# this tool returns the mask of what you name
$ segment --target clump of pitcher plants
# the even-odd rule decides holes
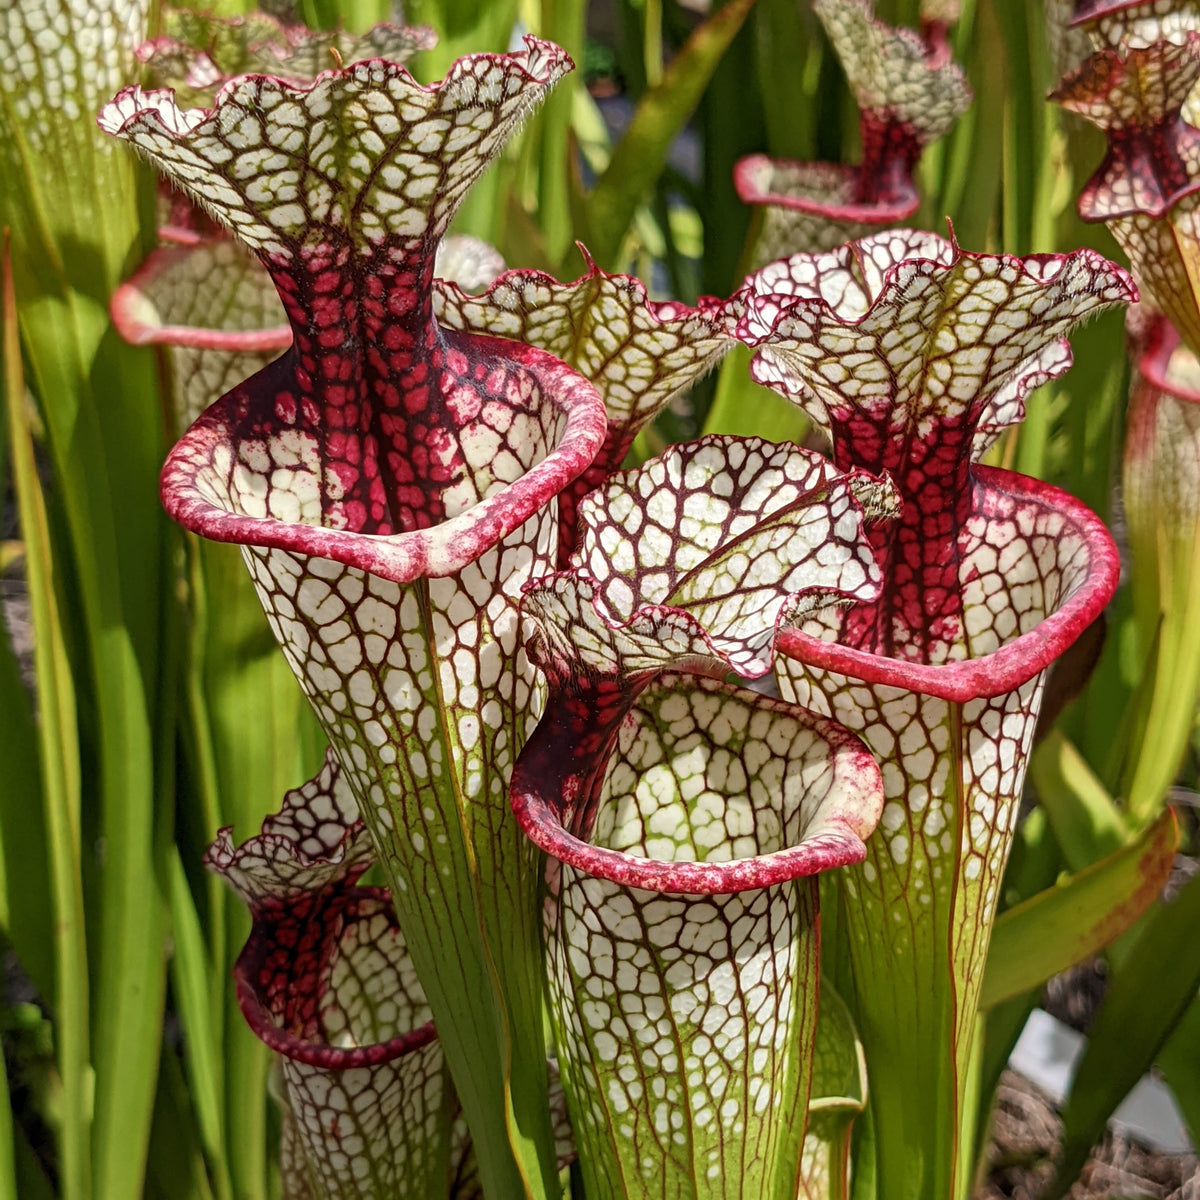
[[[960,1141],[979,990],[1047,668],[1097,616],[1117,586],[1117,552],[1098,518],[1057,488],[978,461],[1036,388],[1071,366],[1067,331],[1093,313],[1137,298],[1130,276],[1092,251],[1022,258],[970,253],[942,237],[903,229],[837,243],[913,213],[915,161],[970,100],[944,45],[951,5],[930,10],[923,38],[876,23],[863,0],[817,2],[862,108],[863,163],[853,168],[743,161],[742,195],[805,223],[809,249],[761,267],[728,301],[654,302],[641,281],[587,266],[574,283],[502,265],[476,244],[457,269],[437,254],[469,187],[573,63],[559,47],[528,36],[522,50],[460,58],[440,82],[422,87],[397,60],[428,35],[389,27],[360,40],[305,36],[285,26],[182,18],[142,56],[187,91],[126,88],[103,111],[100,125],[151,161],[172,187],[161,246],[113,303],[125,335],[203,357],[176,360],[189,421],[161,475],[167,511],[193,533],[240,546],[271,626],[331,745],[324,768],[241,848],[222,830],[207,858],[249,904],[255,927],[237,968],[238,1001],[255,1031],[278,1055],[287,1196],[534,1197],[835,1197],[849,1194],[849,1122],[869,1103],[880,1197],[956,1195],[967,1170]],[[738,342],[754,349],[753,376],[801,406],[829,436],[831,454],[749,438],[704,437],[622,471],[636,434]],[[1162,49],[1101,51],[1109,87],[1197,59],[1192,33]],[[1188,369],[1168,328],[1154,325],[1141,378],[1156,397],[1179,395]],[[854,993],[841,997],[822,984],[821,901],[842,914],[824,956],[850,962]],[[1150,118],[1189,163],[1191,133],[1176,126],[1183,85]],[[851,1047],[851,1078],[835,1085],[819,1046]],[[1146,203],[1169,214],[1190,192],[1174,175]],[[1122,160],[1114,153],[1089,201],[1111,200]],[[360,882],[374,862],[387,887]],[[779,254],[782,225],[761,244]]]
[[[1200,134],[1193,95],[1200,77],[1200,11],[1192,4],[1163,6],[1106,1],[1078,5],[1072,25],[1089,35],[1094,53],[1060,82],[1052,98],[1102,128],[1108,151],[1078,199],[1083,220],[1105,223],[1128,255],[1143,299],[1130,321],[1130,346],[1134,369],[1124,451],[1123,498],[1134,568],[1133,595],[1138,657],[1150,663],[1133,708],[1132,748],[1121,782],[1133,819],[1142,824],[1155,815],[1189,745],[1193,713],[1200,695],[1200,640],[1196,636],[1195,546],[1200,530],[1194,497],[1200,484],[1195,361],[1200,349]]]
[[[879,228],[897,224],[912,216],[920,201],[913,174],[924,147],[942,137],[972,100],[961,70],[950,60],[944,32],[952,17],[952,6],[944,5],[924,23],[923,37],[908,29],[892,29],[873,17],[871,0],[815,0],[814,7],[844,68],[860,112],[861,161],[855,165],[795,162],[755,154],[739,160],[734,175],[739,198],[762,212],[762,222],[755,249],[756,262],[763,263],[797,252],[825,250]]]

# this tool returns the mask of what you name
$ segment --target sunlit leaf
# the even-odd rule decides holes
[[[1178,827],[1173,814],[1167,812],[1133,843],[1007,911],[995,922],[979,1004],[986,1009],[1019,995],[1094,954],[1132,926],[1158,898],[1172,868],[1178,841]]]
[[[585,240],[601,267],[612,268],[636,209],[664,168],[669,147],[695,109],[722,56],[739,31],[755,0],[729,0],[700,25],[668,65],[660,82],[642,96],[634,116],[586,201]]]
[[[1117,806],[1077,749],[1055,729],[1044,740],[1031,758],[1030,775],[1037,790],[1039,800],[1050,821],[1057,842],[1070,869],[1079,871],[1101,858],[1116,852],[1129,842],[1130,832]]]
[[[23,374],[8,236],[5,230],[0,251],[0,282],[3,306],[3,390],[14,493],[26,551],[26,577],[30,595],[38,708],[38,747],[42,793],[25,801],[43,803],[51,906],[54,922],[54,1005],[56,1021],[55,1059],[62,1086],[59,1140],[63,1194],[70,1200],[81,1200],[89,1194],[92,1072],[90,1052],[88,962],[82,874],[81,815],[82,783],[75,689],[60,610],[58,566],[34,456]]]
[[[87,1159],[97,1194],[137,1194],[141,1189],[154,1102],[166,982],[167,914],[161,888],[170,809],[159,803],[170,771],[174,661],[163,649],[173,603],[161,587],[171,557],[154,486],[163,448],[161,410],[153,356],[124,347],[111,335],[104,301],[144,242],[140,216],[151,180],[96,127],[94,115],[113,90],[136,75],[135,46],[144,38],[150,5],[139,0],[98,0],[87,4],[22,0],[0,9],[0,48],[8,65],[0,81],[0,223],[12,228],[13,270],[28,383],[36,399],[60,522],[53,528],[56,570],[72,599],[58,610],[80,696],[80,733],[88,766],[84,825],[93,844],[103,846],[102,868],[86,875],[88,970],[72,965],[72,984],[91,993],[91,1077],[71,1102],[93,1114],[90,1139],[70,1134],[62,1188],[70,1196],[86,1194]]]
[[[1170,1036],[1157,1055],[1156,1062],[1180,1107],[1186,1123],[1194,1139],[1200,1127],[1200,991],[1175,1026]]]

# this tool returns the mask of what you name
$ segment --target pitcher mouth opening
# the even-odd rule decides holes
[[[337,561],[398,583],[453,574],[481,556],[534,515],[589,466],[602,444],[606,429],[603,401],[592,384],[548,353],[520,343],[479,335],[453,334],[454,339],[468,338],[484,359],[500,360],[528,389],[525,404],[506,403],[470,419],[458,431],[461,449],[476,458],[445,497],[448,516],[425,527],[385,533],[373,532],[371,518],[351,522],[343,512],[329,503],[330,481],[319,435],[283,426],[264,437],[241,439],[233,432],[246,402],[245,389],[235,389],[206,411],[170,452],[161,476],[161,496],[167,512],[184,527],[211,540],[290,551]],[[502,451],[493,450],[497,424],[505,426]],[[525,436],[513,438],[514,426]]]
[[[876,200],[856,199],[862,167],[836,163],[773,160],[764,155],[749,155],[739,160],[734,169],[734,183],[739,199],[746,204],[759,207],[773,207],[824,219],[837,224],[888,225],[905,221],[915,213],[921,202],[915,185],[903,180]],[[789,174],[798,190],[790,192],[782,189],[776,176]]]
[[[253,932],[235,965],[234,972],[239,1008],[256,1036],[268,1047],[294,1062],[321,1069],[335,1071],[376,1067],[391,1062],[436,1040],[437,1036],[434,1022],[430,1020],[382,1042],[356,1045],[337,1045],[301,1036],[281,1026],[253,982],[261,967],[264,954],[271,948],[270,939]],[[393,920],[390,895],[384,888],[360,887],[349,891],[335,902],[339,915],[353,919],[377,910]]]
[[[643,850],[611,847],[619,808],[627,802],[642,808],[638,797],[619,790],[602,798],[587,841],[563,825],[562,780],[537,752],[536,731],[514,771],[510,794],[518,821],[528,838],[554,860],[590,877],[645,891],[674,895],[727,895],[782,884],[863,860],[882,802],[882,784],[874,758],[856,737],[829,719],[709,678],[672,674],[660,675],[638,702],[658,705],[689,689],[741,701],[754,712],[749,721],[777,716],[793,723],[806,737],[790,747],[774,802],[782,808],[789,804],[784,795],[790,792],[792,806],[787,819],[769,820],[753,831],[760,853],[735,857],[724,843],[713,846],[712,857],[655,857]],[[814,792],[806,774],[817,769],[822,792]],[[724,746],[712,745],[716,757],[724,753]],[[613,781],[608,763],[606,791]],[[697,745],[683,752],[695,755]]]
[[[893,687],[958,703],[1006,694],[1036,676],[1068,648],[1099,615],[1116,590],[1120,568],[1118,550],[1101,520],[1076,498],[1045,482],[998,468],[975,466],[976,504],[989,499],[1017,508],[1035,509],[1061,520],[1060,538],[1071,537],[1073,561],[1063,545],[1059,594],[1047,597],[1046,614],[1006,637],[997,649],[972,657],[937,664],[893,658],[841,645],[795,627],[780,629],[775,642],[779,651],[796,662],[874,684]],[[1052,536],[1041,535],[1051,545],[1058,544]],[[960,587],[970,586],[970,579],[960,582]]]
[[[1141,352],[1136,358],[1137,373],[1155,389],[1181,401],[1200,404],[1200,362],[1185,346],[1177,330],[1165,317],[1155,314],[1144,332],[1134,332],[1131,321],[1130,332],[1134,334],[1134,341],[1141,343]]]

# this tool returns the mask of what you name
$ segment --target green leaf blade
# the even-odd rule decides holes
[[[1178,839],[1178,826],[1172,813],[1165,813],[1133,843],[1001,915],[994,928],[981,995],[981,1007],[987,1008],[1016,997],[1098,951],[1137,922],[1159,895],[1173,865]]]
[[[695,109],[724,52],[737,35],[755,0],[731,0],[696,30],[665,71],[661,83],[645,93],[624,136],[614,149],[607,169],[602,173],[586,202],[587,241],[598,263],[609,270],[615,266],[623,239],[638,206],[661,173],[671,143]]]
[[[26,570],[33,618],[39,710],[39,747],[49,848],[51,904],[55,923],[55,951],[57,1060],[63,1088],[59,1135],[63,1200],[89,1200],[92,1193],[92,1170],[88,1151],[92,1113],[92,1070],[90,1061],[88,963],[81,860],[80,810],[82,789],[75,692],[56,592],[56,564],[43,495],[37,473],[27,413],[14,288],[6,236],[3,253],[3,335],[4,387],[14,487],[26,550]]]
[[[1121,813],[1083,756],[1061,732],[1052,729],[1032,756],[1030,772],[1055,837],[1071,870],[1080,871],[1101,858],[1116,853],[1129,843],[1129,830]]]
[[[5,785],[0,791],[0,896],[3,910],[0,923],[26,971],[44,997],[52,996],[55,990],[53,917],[44,900],[45,881],[49,876],[48,848],[37,734],[32,708],[7,630],[0,630],[0,710],[5,716],[0,725],[0,762],[5,763]]]

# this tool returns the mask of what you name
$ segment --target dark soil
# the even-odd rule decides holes
[[[1104,959],[1096,956],[1047,981],[1041,1007],[1052,1016],[1081,1033],[1086,1034],[1090,1031],[1091,1023],[1104,996],[1108,980],[1108,970]]]
[[[1053,1176],[1053,1161],[1062,1128],[1052,1103],[1031,1083],[1013,1071],[1006,1071],[1001,1079],[993,1121],[989,1176],[974,1200],[1035,1200]],[[1150,1197],[1156,1200],[1200,1200],[1200,1161],[1193,1155],[1168,1155],[1150,1151],[1122,1135],[1108,1131],[1069,1194],[1069,1200],[1115,1200],[1128,1197]]]
[[[1035,1200],[1051,1180],[1062,1126],[1052,1101],[1035,1085],[1011,1069],[1002,1075],[994,1109],[987,1181],[973,1200]],[[1194,1155],[1167,1154],[1146,1148],[1124,1134],[1109,1130],[1094,1151],[1069,1195],[1069,1200],[1114,1200],[1147,1196],[1158,1200],[1200,1200],[1200,1160]],[[1041,1005],[1048,1013],[1079,1032],[1087,1034],[1107,988],[1108,972],[1104,958],[1093,957],[1047,982]],[[1197,870],[1196,859],[1179,856],[1167,890],[1176,889]]]

